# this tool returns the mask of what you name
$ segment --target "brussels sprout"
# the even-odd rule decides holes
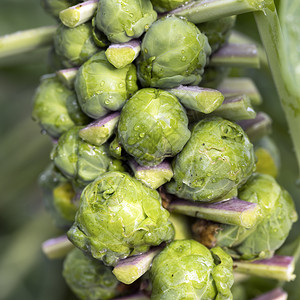
[[[72,187],[72,186],[64,176],[57,170],[52,163],[40,176],[39,183],[43,191],[43,199],[45,203],[46,208],[49,212],[54,220],[57,226],[60,227],[70,226],[74,221],[76,212],[79,204],[75,202],[76,196],[75,192]]]
[[[228,199],[237,195],[237,188],[241,186],[249,177],[255,169],[255,159],[253,147],[248,138],[240,126],[234,123],[219,117],[213,117],[202,120],[193,127],[191,138],[183,149],[173,161],[174,180],[167,184],[166,187],[168,192],[187,199],[197,201],[217,201],[223,199]]]
[[[76,125],[86,124],[88,120],[86,116],[82,112],[78,105],[75,93],[66,87],[54,76],[43,77],[41,83],[36,92],[34,98],[34,103],[32,115],[33,119],[39,122],[41,127],[52,137],[57,138],[66,131]]]
[[[280,155],[279,150],[276,145],[270,137],[266,136],[265,136],[255,144],[255,154],[257,158],[256,167],[256,171],[259,173],[267,174],[273,176],[275,179],[278,174],[280,167],[281,162],[280,161]]]
[[[174,9],[182,5],[192,1],[193,0],[151,0],[152,3],[155,10],[160,13],[169,11]]]
[[[202,33],[206,35],[207,37],[212,50],[212,53],[219,49],[228,39],[230,35],[231,31],[235,24],[236,18],[236,16],[228,16],[230,17],[219,18],[215,20],[199,24],[196,25]]]
[[[157,18],[157,13],[154,11],[150,0],[101,0],[99,2],[96,17],[96,25],[99,30],[105,33],[105,34],[110,41],[114,43],[122,43],[141,36]]]
[[[183,19],[173,16],[162,18],[153,23],[149,30],[146,33],[143,39],[141,47],[141,54],[138,61],[138,77],[142,85],[145,87],[149,86],[163,88],[173,88],[181,84],[185,85],[189,84],[194,85],[198,85],[201,80],[201,76],[207,61],[207,56],[210,54],[211,50],[205,35],[203,35],[195,25]]]
[[[124,152],[117,136],[117,134],[111,143],[110,142],[109,148],[109,152],[111,156],[116,158],[119,159],[123,159],[123,154],[125,154],[121,152]]]
[[[68,254],[64,262],[63,269],[63,276],[71,290],[81,299],[97,300],[102,299],[111,299],[121,294],[119,287],[120,283],[112,273],[112,268],[106,266],[100,261],[86,257],[79,249],[75,249]]]
[[[109,170],[123,170],[122,165],[117,162],[116,159],[112,158],[108,155],[108,145],[104,144],[100,146],[95,146],[83,141],[79,136],[79,131],[83,128],[76,126],[65,133],[60,137],[57,144],[52,151],[51,157],[58,169],[69,179],[76,180],[79,184],[84,185],[94,180],[99,175]]]
[[[297,219],[297,215],[295,210],[293,201],[287,191],[280,187],[272,176],[261,174],[254,174],[248,181],[239,191],[239,198],[245,201],[259,204],[261,208],[261,216],[256,226],[250,229],[244,229],[238,226],[222,225],[220,230],[216,236],[217,240],[217,245],[224,247],[236,258],[247,259],[264,258],[272,256],[273,252],[279,248],[284,242],[287,237],[292,225]]]
[[[118,128],[118,134],[119,140],[126,152],[133,156],[138,163],[145,166],[153,166],[157,165],[163,161],[165,157],[174,156],[180,152],[190,137],[190,132],[188,129],[188,121],[185,111],[178,101],[176,97],[166,91],[150,88],[138,90],[139,91],[127,101],[121,112]]]
[[[54,45],[56,53],[63,59],[63,63],[65,67],[76,66],[80,66],[94,54],[100,50],[95,44],[92,37],[92,28],[91,23],[85,23],[74,28],[70,28],[65,26],[61,24],[58,28],[56,33],[54,37]]]
[[[154,259],[150,273],[150,277],[152,281],[153,287],[151,298],[152,300],[172,299],[176,300],[183,299],[203,299],[207,300],[220,299],[232,299],[232,295],[230,289],[233,284],[232,259],[220,248],[214,248],[209,250],[201,244],[193,240],[179,240],[173,242],[169,245]]]
[[[76,215],[75,222],[68,232],[68,237],[75,246],[91,254],[94,258],[102,260],[108,265],[115,265],[118,260],[133,255],[145,252],[149,250],[150,246],[158,245],[165,241],[172,240],[174,235],[174,229],[172,225],[168,220],[169,214],[161,205],[161,199],[157,191],[147,187],[137,180],[125,173],[117,172],[108,172],[101,175],[93,182],[86,186],[82,194],[79,210]]]
[[[90,58],[87,62],[82,65],[77,74],[75,81],[75,88],[82,110],[91,117],[97,119],[105,115],[110,111],[120,110],[123,106],[125,102],[132,94],[136,92],[138,88],[137,85],[136,70],[134,65],[130,64],[123,68],[117,69],[110,64],[107,60],[104,51],[101,51]]]
[[[82,1],[74,0],[42,0],[40,1],[42,6],[45,10],[47,12],[53,16],[54,17],[58,19],[59,13],[61,11],[71,6],[75,5]]]

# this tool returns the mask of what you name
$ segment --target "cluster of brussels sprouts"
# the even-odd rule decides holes
[[[233,259],[248,260],[270,258],[283,243],[297,217],[292,200],[287,192],[274,179],[278,171],[278,157],[274,143],[264,133],[268,132],[268,118],[255,113],[250,102],[256,104],[256,95],[230,94],[220,83],[229,70],[222,65],[210,64],[213,54],[226,46],[236,16],[197,24],[167,12],[187,3],[179,0],[135,0],[65,1],[43,0],[44,7],[63,22],[58,25],[50,55],[51,67],[54,73],[43,77],[34,97],[33,117],[53,140],[52,164],[42,175],[40,181],[45,193],[47,206],[60,227],[66,230],[69,239],[78,249],[72,251],[65,260],[63,275],[73,292],[81,299],[110,299],[122,295],[135,293],[148,283],[139,299],[170,299],[232,299],[231,288],[233,284]],[[240,203],[253,208],[247,218],[253,220],[246,226],[237,225],[237,219],[241,220]],[[208,225],[192,217],[197,217],[216,222],[213,236],[208,244]],[[147,261],[145,269],[135,276],[135,259],[139,265],[145,256]],[[182,199],[186,212],[182,211],[173,203]],[[227,201],[238,203],[236,207],[225,210]],[[190,216],[185,219],[171,211],[172,202],[174,211]],[[206,211],[215,210],[222,211],[221,216]],[[194,214],[195,205],[199,211]]]

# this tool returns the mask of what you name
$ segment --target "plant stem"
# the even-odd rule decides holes
[[[247,228],[252,228],[256,223],[257,219],[259,215],[259,207],[257,204],[244,201],[237,198],[232,198],[232,199],[224,201],[213,203],[198,203],[182,199],[175,199],[171,201],[167,208],[172,212],[175,212],[186,215],[226,224],[235,225],[241,226]]]
[[[118,262],[118,264],[114,267],[113,272],[117,279],[123,283],[127,284],[131,284],[139,278],[149,270],[151,266],[154,257],[164,248],[159,246],[151,249],[147,252],[140,255],[129,257]]]
[[[254,110],[251,105],[251,103],[249,97],[245,95],[239,95],[241,96],[237,96],[226,98],[225,99],[221,106],[214,111],[211,115],[216,115],[228,119],[235,121],[250,119],[254,119],[256,115],[256,114]]]
[[[237,96],[242,94],[246,95],[250,98],[252,106],[253,105],[258,105],[262,103],[262,98],[257,88],[252,80],[253,79],[247,78],[238,77],[235,77],[231,78],[225,78],[217,88],[225,97],[230,97]]]
[[[42,247],[43,253],[50,259],[55,259],[64,257],[66,254],[74,248],[74,246],[68,239],[66,235],[64,235],[59,237],[50,239],[44,242],[43,241]]]
[[[90,20],[94,15],[97,9],[98,1],[99,0],[89,0],[91,1],[86,1],[63,10],[59,13],[59,17],[61,21],[64,25],[68,27],[73,28],[86,22]]]
[[[75,80],[78,70],[78,68],[70,68],[68,69],[64,69],[56,71],[56,74],[61,81],[67,88],[72,89],[73,89]]]
[[[268,58],[269,64],[273,77],[281,102],[283,109],[285,113],[291,137],[293,142],[298,164],[300,167],[300,140],[299,136],[300,128],[300,96],[297,90],[297,85],[291,77],[291,73],[289,72],[287,60],[287,53],[285,53],[283,37],[279,21],[274,2],[269,0],[268,6],[262,11],[255,12],[255,18],[262,41]]]
[[[56,26],[47,26],[45,27],[41,27],[39,28],[22,31],[17,32],[0,37],[0,58],[2,58],[34,50],[41,47],[47,46],[52,44],[53,36],[56,30]]]
[[[269,292],[263,294],[259,296],[252,299],[253,300],[271,300],[269,299],[276,300],[287,300],[288,298],[288,294],[280,288],[277,288]]]
[[[179,16],[189,19],[187,20],[196,24],[216,19],[223,17],[229,16],[255,11],[261,9],[265,1],[263,0],[255,0],[257,1],[249,0],[202,0],[198,1],[194,1],[186,5],[169,12],[170,13]]]
[[[209,65],[213,66],[232,67],[257,68],[259,68],[260,65],[258,52],[257,48],[255,44],[237,44],[227,43],[211,56]]]
[[[267,259],[252,261],[234,261],[233,266],[235,272],[258,276],[261,277],[280,280],[283,281],[291,281],[295,279],[295,275],[293,274],[294,270],[294,262],[292,256],[282,256],[276,255],[271,258]]]
[[[253,119],[246,120],[242,120],[237,122],[244,130],[247,134],[251,142],[254,142],[271,133],[272,120],[271,119],[268,115],[262,112],[258,112],[255,118]]]

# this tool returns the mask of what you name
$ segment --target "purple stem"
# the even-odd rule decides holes
[[[113,300],[148,300],[151,298],[142,293],[138,293],[136,294],[127,296],[118,298],[114,298]]]
[[[47,240],[46,241],[42,243],[42,250],[45,255],[50,259],[55,259],[63,257],[70,251],[74,248],[74,246],[68,239],[66,235],[65,235]]]
[[[277,288],[269,292],[263,294],[259,296],[252,299],[253,300],[284,300],[288,299],[288,294],[280,288]]]
[[[256,141],[263,137],[263,136],[267,135],[271,133],[272,120],[271,119],[266,113],[262,112],[258,112],[256,115],[255,119],[243,120],[237,122],[243,129],[248,135],[251,141]]]
[[[266,278],[270,278],[279,280],[284,281],[289,281],[294,280],[295,276],[293,273],[294,271],[294,258],[291,256],[284,256],[274,255],[272,258],[260,260],[250,261],[234,261],[233,264],[234,271],[250,275],[254,275]]]
[[[224,201],[212,203],[199,203],[177,198],[171,202],[168,206],[168,210],[187,215],[208,220],[226,224],[242,226],[243,227],[249,228],[253,227],[256,223],[259,213],[259,207],[256,203],[252,203],[238,199],[237,197]]]
[[[228,43],[223,46],[211,56],[210,61],[210,65],[220,66],[237,67],[237,66],[244,67],[250,67],[259,68],[259,60],[258,51],[256,45],[252,44],[234,44]]]

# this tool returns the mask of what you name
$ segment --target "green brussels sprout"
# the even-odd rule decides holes
[[[207,37],[213,53],[221,47],[228,39],[231,33],[231,31],[235,24],[236,18],[236,16],[231,16],[227,17],[221,18],[211,21],[210,21],[196,25],[202,33],[206,35]]]
[[[47,13],[58,19],[59,15],[59,12],[67,8],[77,4],[78,3],[82,1],[74,0],[41,0],[41,5]]]
[[[77,66],[81,65],[93,55],[100,50],[95,44],[93,40],[92,33],[92,27],[91,23],[84,23],[74,28],[70,28],[60,24],[54,36],[54,45],[56,53],[60,56],[62,60],[65,67]]]
[[[112,268],[104,265],[101,261],[90,258],[86,256],[78,249],[73,249],[67,256],[64,261],[63,268],[63,276],[71,290],[81,299],[97,300],[102,299],[111,299],[121,294],[119,287],[120,283],[112,273]]]
[[[276,145],[273,141],[269,136],[265,136],[257,143],[255,145],[255,154],[257,158],[256,167],[256,171],[259,173],[267,174],[272,176],[275,178],[277,177],[280,167],[281,162],[280,161],[280,155],[279,150]]]
[[[174,300],[187,299],[203,299],[207,300],[220,299],[232,299],[232,295],[230,289],[233,284],[233,270],[232,272],[233,263],[231,257],[218,247],[210,250],[196,241],[192,240],[177,240],[168,245],[160,254],[155,257],[150,272],[150,276],[153,286],[151,299],[155,300],[170,299]]]
[[[170,11],[180,6],[192,1],[193,0],[151,0],[152,3],[155,10],[160,13]]]
[[[211,51],[206,36],[200,32],[198,28],[193,24],[184,19],[173,16],[169,16],[160,19],[153,23],[149,30],[146,33],[143,39],[141,47],[141,54],[138,61],[138,77],[141,83],[144,87],[173,88],[181,84],[185,85],[189,84],[196,85],[200,83],[205,65],[207,61],[207,57]]]
[[[40,85],[36,91],[34,98],[34,103],[32,115],[33,119],[39,122],[41,127],[52,137],[57,138],[66,131],[76,125],[80,125],[87,124],[89,119],[82,112],[77,102],[76,94],[61,83],[57,77],[53,76],[43,77]]]
[[[190,137],[190,132],[188,128],[188,120],[184,109],[175,96],[166,91],[150,88],[146,88],[140,90],[126,102],[121,112],[118,128],[118,134],[119,140],[126,152],[133,156],[138,163],[145,166],[152,166],[157,165],[163,161],[165,157],[174,156],[180,152]]]
[[[173,161],[174,180],[167,184],[166,187],[168,192],[190,200],[207,202],[208,201],[217,201],[230,198],[237,195],[237,188],[241,186],[249,177],[255,169],[255,157],[253,147],[248,138],[240,126],[230,121],[217,117],[211,117],[201,121],[194,126],[191,137],[186,145]]]
[[[111,42],[116,43],[122,43],[141,36],[157,18],[157,13],[154,11],[150,0],[101,0],[99,2],[95,22],[98,29],[104,33]]]
[[[83,141],[79,136],[79,131],[83,128],[76,126],[69,130],[60,137],[51,154],[51,158],[58,169],[68,178],[74,180],[80,185],[85,185],[93,180],[98,176],[103,173],[110,170],[118,170],[123,171],[122,164],[115,159],[109,156],[108,151],[108,144],[104,144],[100,146],[96,146]]]
[[[41,186],[43,193],[43,199],[47,210],[51,215],[55,222],[58,227],[70,227],[74,221],[76,212],[78,207],[78,203],[76,201],[76,195],[71,184],[56,168],[52,163],[41,175],[39,179],[39,185]]]
[[[86,114],[93,118],[97,119],[105,115],[110,111],[116,111],[121,109],[128,98],[138,90],[137,83],[136,70],[134,65],[130,64],[123,68],[117,69],[110,64],[107,59],[103,50],[93,56],[86,62],[82,65],[77,74],[75,81],[75,88],[81,108]]]
[[[274,178],[268,175],[258,173],[253,175],[243,187],[239,191],[238,197],[242,200],[254,203],[258,203],[261,209],[260,218],[256,225],[252,229],[247,229],[236,226],[226,225],[221,225],[221,229],[216,236],[217,245],[228,250],[233,257],[244,259],[267,258],[272,256],[274,252],[283,244],[288,235],[293,223],[297,220],[297,215],[293,201],[288,192],[279,185]]]
[[[81,196],[80,206],[73,225],[68,232],[68,236],[71,242],[78,248],[91,254],[94,258],[102,260],[106,265],[115,265],[118,260],[133,255],[145,252],[149,250],[150,246],[158,245],[165,241],[173,240],[174,234],[174,229],[168,218],[170,213],[161,206],[161,199],[157,191],[147,187],[139,181],[125,173],[117,172],[108,172],[101,175],[93,182],[86,186]]]

